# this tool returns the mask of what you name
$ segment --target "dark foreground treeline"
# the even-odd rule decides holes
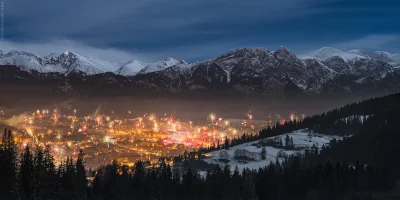
[[[322,163],[318,152],[308,154],[307,157],[298,156],[288,158],[287,162],[282,164],[277,162],[258,170],[251,171],[246,169],[240,172],[235,168],[232,172],[229,166],[221,167],[217,166],[203,177],[190,169],[182,176],[170,166],[162,163],[149,169],[141,162],[136,163],[135,167],[121,166],[115,160],[112,164],[99,168],[94,174],[95,176],[93,182],[88,183],[84,166],[84,155],[81,151],[75,163],[71,158],[57,168],[48,146],[43,150],[38,147],[33,154],[28,148],[18,157],[11,131],[4,131],[0,148],[0,199],[97,199],[101,200],[116,199],[222,199],[300,199],[360,199],[371,198],[375,195],[397,194],[394,180],[387,168],[368,166],[357,163],[353,166],[346,163]]]
[[[297,158],[287,167],[272,163],[265,167],[253,171],[245,169],[240,173],[236,167],[232,172],[229,165],[222,168],[218,166],[203,177],[190,169],[181,178],[178,173],[172,171],[170,166],[162,164],[157,168],[153,167],[146,172],[141,163],[137,163],[136,167],[131,169],[126,166],[119,166],[116,162],[97,171],[93,184],[92,197],[96,199],[214,199],[220,200],[253,199],[278,199],[287,200],[296,199],[300,200],[335,199],[359,199],[372,198],[374,194],[393,194],[394,185],[388,171],[379,167],[365,166],[357,163],[354,167],[344,163],[309,163],[305,166],[301,164],[303,162],[301,158]]]
[[[38,146],[33,154],[28,145],[21,155],[17,155],[17,148],[11,131],[6,129],[2,135],[0,147],[0,199],[8,200],[19,199],[23,200],[28,199],[36,200],[59,199],[87,199],[90,193],[87,182],[83,159],[84,156],[81,150],[75,162],[72,161],[72,158],[68,158],[64,163],[57,167],[55,166],[54,159],[50,151],[50,145],[43,149]]]

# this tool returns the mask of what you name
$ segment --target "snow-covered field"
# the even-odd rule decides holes
[[[265,154],[267,155],[265,160],[262,160],[259,155],[255,161],[247,161],[247,163],[241,163],[234,159],[234,151],[240,149],[244,149],[250,152],[257,153],[255,154],[260,155],[262,148],[257,147],[251,144],[256,144],[260,141],[257,141],[246,143],[229,148],[229,150],[220,150],[212,152],[210,158],[204,159],[205,162],[214,164],[218,164],[222,166],[229,164],[232,170],[237,166],[240,172],[245,168],[256,169],[267,166],[271,162],[275,163],[277,156],[278,152],[282,150],[284,152],[288,155],[291,155],[304,150],[285,150],[269,146],[265,147],[267,153]],[[311,147],[314,145],[321,149],[323,144],[327,144],[334,138],[342,140],[344,137],[328,135],[320,134],[313,134],[310,138],[308,131],[304,129],[301,130],[298,130],[291,133],[281,135],[275,137],[280,137],[284,142],[286,135],[288,135],[293,138],[293,142],[296,147]],[[227,163],[217,160],[220,159],[220,151],[227,151],[229,158],[229,162]]]

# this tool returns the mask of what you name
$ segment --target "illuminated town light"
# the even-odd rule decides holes
[[[44,146],[49,144],[57,148],[58,154],[63,150],[66,155],[77,155],[77,149],[82,148],[95,148],[94,155],[91,159],[102,153],[117,152],[121,154],[137,152],[147,155],[151,155],[154,160],[156,155],[167,156],[183,151],[188,148],[195,149],[203,147],[208,147],[212,145],[225,140],[225,138],[237,138],[239,132],[255,131],[253,129],[265,127],[265,120],[262,125],[253,122],[240,120],[235,120],[229,121],[212,113],[205,120],[189,121],[180,121],[180,119],[174,119],[174,115],[159,118],[154,114],[146,114],[144,118],[142,113],[135,119],[131,119],[135,117],[120,118],[117,116],[94,114],[87,116],[73,116],[64,114],[60,109],[55,114],[44,115],[48,111],[44,110],[40,113],[44,117],[39,121],[39,116],[35,114],[33,117],[28,114],[23,114],[18,117],[18,121],[13,125],[21,127],[21,130],[26,130],[25,134],[18,135],[16,142],[22,149],[25,140],[32,142],[32,146]],[[56,156],[57,162],[64,158]],[[208,125],[211,121],[212,127]],[[248,127],[241,126],[242,123]]]
[[[105,136],[104,138],[104,142],[108,142],[107,143],[111,141],[111,140],[110,136]]]
[[[294,121],[295,117],[295,116],[292,112],[290,115],[290,121]]]

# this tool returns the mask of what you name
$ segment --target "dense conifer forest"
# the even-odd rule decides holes
[[[22,153],[18,155],[11,130],[5,130],[1,138],[0,153],[0,199],[94,199],[98,200],[119,199],[226,199],[289,199],[307,200],[328,199],[400,199],[400,160],[398,159],[400,151],[400,125],[399,121],[400,101],[400,93],[351,104],[325,113],[306,118],[301,121],[294,121],[269,127],[263,130],[257,135],[243,135],[237,139],[176,157],[176,161],[190,163],[201,162],[203,152],[224,148],[247,142],[283,134],[300,129],[307,129],[311,132],[328,134],[351,135],[342,141],[333,140],[321,150],[307,150],[303,153],[287,157],[283,163],[277,161],[257,170],[248,170],[238,171],[235,166],[215,166],[204,178],[193,168],[189,167],[183,173],[176,168],[168,165],[161,159],[157,166],[147,166],[144,162],[138,161],[134,167],[120,165],[115,160],[110,164],[95,170],[84,170],[84,152],[80,152],[77,159],[68,158],[60,166],[55,166],[54,160],[50,152],[50,145],[44,148],[27,146]],[[89,181],[86,177],[95,177]]]

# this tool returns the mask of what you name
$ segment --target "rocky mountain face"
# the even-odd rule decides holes
[[[335,92],[348,93],[371,89],[396,90],[400,88],[400,76],[399,71],[386,62],[375,59],[369,59],[356,56],[355,58],[336,56],[326,56],[326,60],[312,58],[300,59],[287,48],[281,47],[273,53],[263,48],[245,48],[236,50],[215,58],[195,63],[182,67],[176,66],[168,70],[164,70],[153,73],[149,73],[145,76],[134,77],[134,79],[152,86],[160,90],[180,91],[189,90],[232,90],[240,93],[251,94],[266,96],[275,96],[286,97],[289,93],[296,96],[303,95],[320,95],[326,93]]]
[[[60,55],[53,55],[42,58],[30,53],[18,51],[13,51],[6,54],[0,54],[0,64],[5,66],[0,67],[0,81],[15,82],[34,81],[51,84],[52,91],[74,91],[74,95],[132,95],[152,93],[173,94],[192,94],[200,92],[211,92],[216,95],[228,92],[238,94],[285,98],[308,96],[316,96],[333,93],[347,94],[351,93],[377,90],[390,92],[400,89],[400,70],[392,65],[395,60],[395,54],[383,53],[354,50],[346,52],[330,48],[326,48],[298,57],[285,47],[280,47],[273,53],[263,48],[244,48],[235,50],[215,58],[189,64],[185,62],[170,58],[154,63],[145,63],[134,60],[120,65],[113,63],[85,57],[71,52],[66,52]]]

